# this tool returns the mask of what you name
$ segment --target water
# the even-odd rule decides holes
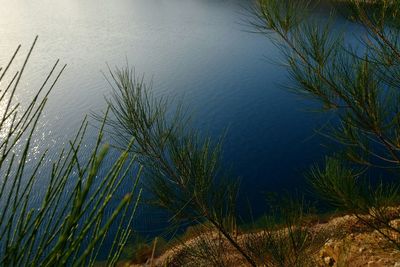
[[[107,70],[106,62],[110,65],[125,65],[127,60],[140,73],[153,80],[155,94],[181,96],[194,114],[194,126],[216,137],[228,128],[224,149],[224,160],[235,176],[241,177],[241,204],[250,201],[254,215],[260,215],[265,208],[264,193],[270,191],[293,191],[295,187],[304,188],[303,172],[316,160],[320,159],[326,151],[321,145],[323,139],[314,133],[314,129],[326,120],[320,114],[305,112],[310,103],[284,89],[282,84],[288,84],[288,75],[285,69],[270,61],[280,61],[279,52],[265,36],[249,33],[250,27],[244,24],[246,9],[251,6],[251,1],[227,0],[88,0],[27,0],[3,1],[0,11],[0,62],[3,66],[18,44],[22,44],[25,52],[37,33],[39,41],[22,82],[24,86],[18,97],[23,102],[28,100],[57,58],[68,65],[49,101],[46,113],[39,128],[40,136],[35,140],[36,154],[50,146],[54,152],[73,136],[85,114],[105,110],[104,97],[111,91],[101,72]],[[149,227],[141,227],[140,231],[149,231],[158,224],[157,218],[145,218],[146,214],[141,218]],[[92,130],[88,135],[93,137],[96,131]],[[49,161],[56,155],[51,153]]]

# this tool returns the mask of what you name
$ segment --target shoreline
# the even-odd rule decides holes
[[[332,214],[329,219],[311,223],[311,231],[314,236],[323,235],[327,235],[326,240],[322,246],[311,255],[319,267],[337,266],[400,266],[400,251],[394,248],[385,240],[380,235],[377,230],[373,231],[362,223],[353,215]],[[186,256],[187,251],[203,244],[202,240],[206,239],[215,245],[221,245],[217,232],[210,231],[193,237],[186,240],[179,244],[175,244],[158,254],[154,254],[155,246],[150,254],[148,259],[140,263],[127,260],[119,262],[117,266],[124,267],[129,267],[150,266],[154,267],[169,266],[180,266],[179,262]],[[248,266],[241,256],[225,241],[219,252],[219,256],[226,262],[227,266]],[[245,239],[252,238],[260,239],[263,231],[259,229],[254,230],[240,233],[236,237],[239,243],[243,243]],[[196,260],[196,263],[188,262],[187,266],[198,266],[202,262]],[[400,219],[390,221],[391,223],[400,226]],[[398,213],[400,208],[395,208]]]

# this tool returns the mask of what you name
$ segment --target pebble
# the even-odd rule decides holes
[[[326,264],[330,266],[333,266],[334,262],[334,259],[328,256],[324,258],[325,265]]]

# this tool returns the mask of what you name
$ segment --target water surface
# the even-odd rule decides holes
[[[295,187],[304,187],[303,173],[311,163],[322,156],[325,150],[320,144],[322,139],[314,133],[314,129],[324,121],[321,115],[304,111],[309,103],[284,89],[281,85],[289,83],[286,69],[270,62],[281,60],[278,51],[266,37],[248,32],[249,27],[243,23],[246,18],[246,8],[250,7],[252,1],[226,0],[59,0],[18,0],[3,2],[0,12],[0,64],[4,65],[18,44],[22,42],[25,53],[37,33],[39,41],[25,75],[22,90],[17,97],[24,102],[35,91],[57,57],[68,66],[50,99],[45,116],[41,122],[40,135],[35,141],[37,154],[49,146],[55,151],[71,138],[79,126],[84,115],[94,111],[98,112],[105,109],[104,96],[110,93],[110,89],[101,72],[107,70],[106,62],[110,65],[125,65],[127,61],[154,83],[153,89],[156,95],[171,95],[182,97],[193,113],[193,126],[216,137],[228,129],[224,150],[224,160],[235,176],[241,177],[241,203],[250,202],[255,215],[261,214],[265,207],[264,193],[270,191],[293,191]],[[143,223],[139,231],[150,231],[159,224],[158,217],[143,212],[139,221]],[[88,136],[94,138],[96,130],[92,129]]]

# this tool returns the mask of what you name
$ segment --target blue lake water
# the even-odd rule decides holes
[[[270,191],[292,191],[296,188],[305,188],[303,174],[311,164],[323,156],[327,150],[321,145],[324,139],[314,133],[314,129],[323,124],[326,118],[319,114],[305,111],[311,103],[287,91],[283,85],[289,85],[286,69],[271,61],[280,62],[279,50],[264,36],[248,32],[251,28],[244,23],[252,1],[226,0],[48,0],[16,0],[5,2],[0,10],[0,66],[5,64],[19,43],[23,44],[23,52],[27,51],[36,34],[40,35],[39,41],[27,69],[18,97],[22,102],[27,101],[50,69],[50,65],[58,58],[68,66],[50,98],[45,115],[39,128],[40,134],[35,141],[36,152],[32,157],[49,146],[55,151],[71,138],[79,126],[84,115],[93,111],[98,112],[105,109],[104,96],[109,95],[110,89],[102,73],[107,70],[106,64],[121,66],[127,61],[149,80],[153,80],[155,95],[172,95],[183,98],[193,115],[193,126],[216,137],[228,129],[224,147],[224,161],[234,175],[241,178],[241,203],[250,202],[255,216],[264,212],[264,193]],[[142,211],[140,221],[145,223],[140,227],[140,231],[149,231],[158,224],[157,216]],[[96,129],[89,131],[89,137],[95,137]]]

